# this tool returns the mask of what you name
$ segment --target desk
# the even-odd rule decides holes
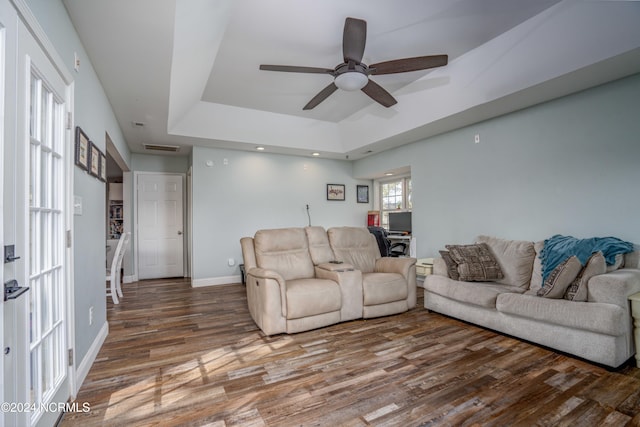
[[[410,235],[397,235],[389,234],[387,237],[391,243],[401,242],[407,244],[408,252],[406,250],[404,254],[412,257],[415,257],[415,248],[416,244],[415,239]]]
[[[636,352],[635,356],[636,362],[636,366],[640,368],[640,293],[636,293],[628,297],[631,303],[631,310],[633,318],[634,333],[634,337]]]

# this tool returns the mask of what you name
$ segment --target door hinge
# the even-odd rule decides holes
[[[67,130],[71,130],[72,129],[72,125],[73,119],[72,114],[73,113],[69,112],[67,114]]]
[[[67,248],[71,248],[72,246],[72,241],[71,230],[67,230],[66,233],[66,246]]]
[[[68,349],[68,366],[73,366],[73,349]]]

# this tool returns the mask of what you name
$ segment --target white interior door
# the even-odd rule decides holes
[[[174,174],[142,174],[137,174],[137,183],[138,275],[139,279],[145,279],[175,277],[182,277],[184,273],[183,250],[184,246],[183,223],[183,176]]]
[[[15,277],[20,284],[30,288],[25,306],[25,314],[15,317],[15,333],[27,342],[27,354],[19,358],[28,365],[18,379],[17,391],[26,390],[26,396],[18,396],[19,402],[33,404],[32,410],[18,415],[18,425],[53,425],[60,414],[52,404],[67,401],[70,395],[67,349],[67,296],[69,283],[67,269],[70,254],[66,247],[64,235],[67,228],[68,184],[71,138],[66,125],[70,88],[24,24],[18,22],[16,122],[13,181],[14,201],[11,206],[5,206],[5,226],[15,229],[16,250],[21,259],[15,262]]]

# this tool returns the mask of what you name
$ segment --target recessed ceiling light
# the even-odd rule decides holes
[[[320,153],[318,152],[314,152],[313,151],[312,156],[320,156]]]
[[[260,151],[264,151],[265,149],[265,147],[259,146],[255,148],[257,149],[256,150]]]

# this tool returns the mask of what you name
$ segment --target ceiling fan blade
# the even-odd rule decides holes
[[[308,104],[304,106],[303,110],[308,110],[312,109],[318,105],[327,98],[339,88],[337,87],[333,82],[319,92],[315,97],[310,100]]]
[[[376,75],[399,73],[428,69],[447,65],[448,61],[448,55],[433,55],[431,56],[425,56],[393,60],[370,65],[368,66],[372,70],[371,74]]]
[[[285,72],[308,73],[331,74],[335,73],[333,69],[313,67],[294,66],[280,65],[264,65],[264,64],[259,67],[260,70],[275,71]]]
[[[367,26],[366,21],[348,17],[345,21],[343,36],[343,51],[344,61],[347,62],[353,61],[358,65],[362,60],[366,42],[366,30]]]
[[[389,107],[397,103],[396,99],[388,92],[378,84],[369,79],[368,83],[361,90],[370,97],[377,102],[385,107]]]

